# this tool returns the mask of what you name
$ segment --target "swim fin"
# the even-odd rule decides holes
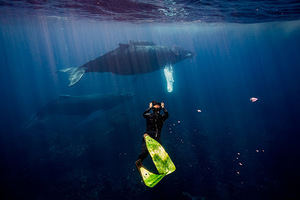
[[[161,145],[155,140],[148,135],[146,133],[144,136],[147,148],[159,174],[152,173],[143,166],[136,163],[137,167],[146,186],[150,187],[154,187],[163,177],[175,171],[176,169],[175,165],[174,164],[167,153]]]
[[[161,174],[165,174],[167,175],[175,171],[176,169],[176,168],[174,164],[168,154],[162,146],[154,139],[149,136],[150,135],[145,134],[144,138],[146,143],[147,148],[152,159],[157,169],[157,171]]]
[[[146,169],[144,166],[140,166],[142,167],[138,167],[139,172],[146,186],[151,187],[151,188],[155,186],[165,175],[166,174],[155,174]]]

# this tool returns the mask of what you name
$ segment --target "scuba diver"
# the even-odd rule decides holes
[[[149,108],[143,113],[143,117],[146,118],[146,130],[145,134],[147,134],[154,139],[160,143],[160,140],[161,130],[163,126],[164,121],[168,118],[168,112],[164,106],[163,102],[160,103],[155,101],[153,101],[149,103]],[[141,168],[143,160],[148,156],[149,152],[148,152],[144,138],[143,137],[142,144],[142,149],[140,154],[136,163],[137,168]],[[163,114],[161,114],[161,109],[163,112]],[[152,113],[150,112],[152,109]]]

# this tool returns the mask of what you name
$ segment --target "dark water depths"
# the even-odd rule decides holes
[[[129,23],[122,7],[131,8],[137,13],[147,9],[173,8],[166,5],[160,7],[158,1],[120,3],[120,9],[110,8],[116,1],[102,2],[100,9],[112,9],[108,19],[120,19],[124,22],[92,20],[79,15],[92,11],[80,1],[73,1],[76,16],[70,16],[71,2],[58,3],[58,1],[38,3],[34,1],[1,1],[3,11],[0,16],[0,111],[0,161],[1,199],[193,199],[230,199],[299,199],[297,180],[299,176],[299,135],[300,94],[299,79],[300,21],[276,21],[286,19],[298,19],[297,1],[265,1],[265,7],[273,6],[286,11],[283,15],[271,14],[262,19],[258,16],[244,17],[248,13],[242,9],[242,16],[221,12],[222,17],[211,19],[220,23]],[[79,83],[69,88],[66,74],[56,73],[60,69],[79,66],[117,47],[119,43],[126,43],[131,40],[151,41],[157,44],[169,46],[177,45],[194,52],[194,57],[174,65],[174,89],[172,93],[167,92],[163,70],[141,75],[122,76],[109,73],[87,73]],[[140,150],[142,134],[145,130],[145,121],[141,115],[151,100],[164,101],[170,115],[163,128],[161,141],[177,168],[175,172],[167,176],[152,190],[144,186],[134,164]],[[47,115],[37,120],[31,117],[47,104],[63,95],[81,96],[93,94],[109,95],[132,94],[132,99],[116,99],[104,103],[106,108],[92,113],[79,115],[65,114]],[[213,9],[216,5],[233,4],[239,6],[233,1],[215,1],[216,4],[194,1],[167,1],[176,6],[184,4],[183,9],[191,13],[205,5]],[[262,2],[243,1],[238,3],[242,7],[249,10]],[[85,113],[87,107],[79,105],[76,109],[79,113]],[[159,21],[159,17],[154,14],[144,18]],[[146,159],[145,165],[153,170],[152,162]],[[227,21],[243,22],[243,24],[224,23],[218,19]],[[161,22],[170,20],[161,12]],[[187,21],[202,20],[198,15],[192,20],[187,16]],[[250,97],[257,97],[258,101],[251,103]],[[271,21],[275,22],[248,24],[252,22]],[[95,5],[90,0],[87,5]],[[19,8],[22,12],[16,13]]]

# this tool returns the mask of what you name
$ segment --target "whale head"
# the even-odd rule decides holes
[[[186,50],[180,47],[173,47],[171,50],[175,57],[177,62],[178,62],[185,59],[192,58],[194,55],[194,53],[188,50]]]

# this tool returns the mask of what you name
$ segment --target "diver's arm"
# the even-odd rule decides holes
[[[143,117],[146,118],[148,118],[146,117],[150,115],[150,111],[153,105],[151,101],[149,104],[149,108],[143,113]]]
[[[169,115],[168,112],[164,106],[162,109],[164,113],[163,114],[162,116],[164,121],[168,118]]]
[[[148,109],[144,111],[143,116],[144,118],[148,118],[147,117],[150,113],[151,108],[148,108]]]

